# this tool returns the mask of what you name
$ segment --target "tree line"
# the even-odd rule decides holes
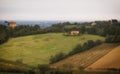
[[[93,22],[96,24],[95,25],[91,25],[92,23],[92,22],[78,23],[71,23],[67,22],[55,24],[51,26],[47,29],[48,32],[52,32],[59,33],[57,32],[65,33],[69,33],[69,35],[72,30],[77,30],[81,33],[79,34],[91,34],[103,36],[106,38],[105,41],[105,42],[109,43],[113,43],[120,42],[120,22],[119,22],[115,19],[108,21],[97,21]],[[70,27],[72,28],[66,27],[64,26],[73,26],[71,25],[75,25],[75,27]]]
[[[3,25],[0,25],[0,44],[4,43],[4,42],[8,41],[9,38],[8,31],[7,27]]]
[[[39,34],[46,33],[46,29],[42,29],[39,25],[19,25],[14,28],[9,27],[2,24],[0,24],[0,44],[1,44],[7,41],[9,38],[14,37],[24,36],[28,35]]]
[[[88,40],[88,41],[83,44],[84,45],[79,44],[71,51],[67,54],[66,54],[62,52],[61,52],[53,56],[51,56],[50,60],[50,64],[57,62],[66,58],[73,55],[78,53],[83,52],[92,48],[101,44],[102,44],[102,41],[98,40],[94,41],[92,40]]]
[[[0,24],[0,44],[4,43],[5,42],[11,37],[16,37],[30,35],[36,34],[51,33],[71,33],[69,32],[73,30],[77,30],[81,33],[79,34],[86,34],[84,33],[97,35],[104,36],[106,38],[106,42],[114,43],[116,42],[120,42],[120,22],[119,22],[116,20],[112,20],[111,22],[109,21],[95,21],[96,25],[91,26],[93,25],[91,25],[92,22],[76,23],[72,23],[68,22],[53,24],[52,26],[44,28],[42,28],[38,25],[19,25],[14,28],[8,27],[2,24]],[[74,27],[65,27],[67,26],[76,26]]]

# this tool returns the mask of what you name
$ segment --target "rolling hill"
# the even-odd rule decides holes
[[[84,70],[89,71],[94,71],[97,70],[95,71],[101,70],[112,69],[110,70],[115,69],[120,69],[120,52],[119,54],[120,50],[120,44],[119,46],[115,48],[106,55],[91,65]]]
[[[68,57],[68,58],[53,64],[49,67],[62,70],[82,70],[92,64],[105,55],[109,52],[114,48],[119,45],[117,44],[112,44],[104,43],[104,44],[97,46],[87,51],[74,55],[70,57]]]
[[[85,35],[75,36],[65,36],[61,33],[49,33],[47,34],[42,34],[26,36],[14,38],[12,38],[7,42],[1,45],[0,46],[0,58],[3,58],[4,59],[13,61],[20,60],[24,63],[29,65],[31,66],[35,66],[39,64],[49,64],[49,60],[51,56],[56,54],[60,52],[66,53],[66,54],[72,50],[76,45],[85,43],[86,42],[89,40],[99,40],[97,39],[104,41],[104,37],[99,36],[95,35],[83,34]]]

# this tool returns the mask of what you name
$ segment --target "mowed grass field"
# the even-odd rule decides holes
[[[49,60],[51,56],[56,54],[60,52],[63,52],[67,54],[69,52],[78,44],[83,44],[83,43],[88,41],[89,40],[99,40],[97,39],[104,41],[104,37],[102,37],[94,35],[90,35],[86,34],[78,36],[63,36],[63,34],[61,33],[47,33],[49,34],[44,34],[34,35],[26,36],[14,38],[12,38],[7,42],[2,45],[0,45],[0,58],[3,58],[4,59],[13,61],[20,60],[24,63],[32,66],[36,66],[38,64],[49,64]]]

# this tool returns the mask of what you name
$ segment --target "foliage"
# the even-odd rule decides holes
[[[6,59],[11,59],[15,61],[18,59],[22,59],[24,63],[27,63],[28,65],[35,66],[39,64],[49,64],[50,61],[49,60],[52,55],[54,55],[59,52],[62,52],[66,54],[70,52],[77,44],[81,44],[81,45],[88,41],[89,40],[99,40],[97,39],[104,41],[104,37],[99,36],[95,35],[84,34],[80,36],[67,36],[69,37],[63,36],[63,34],[61,33],[46,33],[48,34],[43,34],[33,35],[21,37],[12,38],[7,42],[2,45],[0,45],[0,57]],[[14,55],[14,59],[13,57]]]
[[[40,70],[40,74],[46,74],[46,73],[49,69],[49,65],[43,65],[45,64],[41,65],[38,65],[38,69]]]
[[[106,32],[107,35],[106,38],[106,42],[109,43],[115,43],[120,42],[120,23],[114,23],[106,29],[107,34]]]
[[[120,68],[107,68],[108,71],[111,71],[120,72]]]
[[[68,55],[71,56],[69,55],[74,55],[74,54],[82,52],[90,49],[94,47],[95,46],[102,44],[103,43],[99,40],[94,41],[92,40],[88,40],[87,42],[83,44],[83,46],[80,44],[78,44],[71,52],[70,51]]]
[[[50,60],[50,64],[57,62],[65,58],[66,58],[66,54],[61,52],[53,56],[51,56]]]
[[[39,25],[32,26],[28,25],[19,25],[14,28],[15,29],[9,28],[9,33],[10,31],[9,35],[11,32],[11,37],[15,37],[29,35],[36,34],[40,34],[42,30],[41,29]]]
[[[50,60],[50,64],[57,62],[64,59],[65,58],[66,58],[77,53],[79,53],[90,49],[94,47],[95,46],[100,45],[102,42],[99,40],[94,41],[92,40],[88,40],[87,42],[83,44],[83,46],[80,44],[77,45],[72,51],[67,54],[67,55],[61,52],[55,55],[56,56],[51,56]]]
[[[0,44],[3,43],[9,39],[9,37],[16,37],[29,35],[38,34],[51,33],[49,32],[60,33],[65,33],[65,35],[69,35],[69,34],[72,30],[76,30],[80,31],[80,34],[84,34],[86,33],[91,34],[98,35],[106,37],[106,42],[120,42],[119,38],[120,32],[120,23],[115,19],[113,19],[109,21],[95,21],[96,25],[90,25],[92,24],[91,22],[77,23],[76,22],[74,23],[66,22],[54,24],[52,26],[44,28],[42,28],[38,25],[18,25],[14,28],[11,28],[6,26],[0,25]],[[111,37],[113,41],[108,41]]]
[[[9,38],[7,27],[3,25],[0,25],[0,44],[1,44],[7,41]]]

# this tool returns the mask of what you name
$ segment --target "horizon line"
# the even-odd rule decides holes
[[[90,20],[52,20],[54,19],[50,20],[44,20],[46,19],[42,20],[44,19],[38,20],[32,20],[31,19],[29,20],[24,19],[26,20],[21,20],[13,19],[15,20],[5,19],[0,19],[0,21],[71,21],[75,22],[73,21],[79,22],[77,21],[84,22],[97,21],[106,21],[115,19],[116,18],[111,18],[113,19],[102,19]],[[116,19],[116,20],[120,21],[120,19]]]

